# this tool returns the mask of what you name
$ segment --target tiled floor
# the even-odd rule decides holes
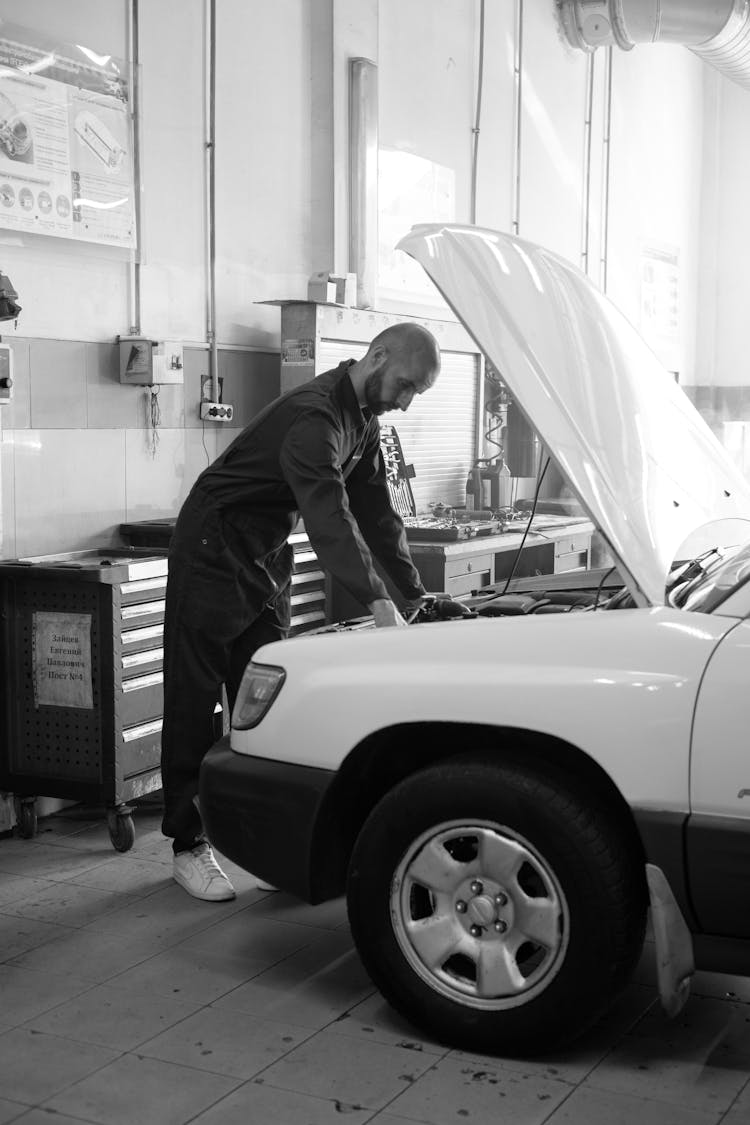
[[[152,806],[136,810],[136,844],[127,854],[114,853],[104,823],[78,808],[41,821],[34,840],[0,839],[0,1122],[117,1125],[318,1125],[345,1120],[349,1123],[467,1125],[746,1125],[750,1120],[750,980],[698,975],[685,1013],[673,1023],[662,1017],[651,986],[650,963],[645,957],[635,981],[607,1019],[574,1047],[549,1058],[525,1061],[468,1055],[430,1041],[396,1017],[373,990],[351,946],[343,901],[309,908],[283,895],[259,892],[252,877],[227,865],[239,894],[231,904],[205,904],[191,899],[170,880],[170,849],[159,833],[159,811]]]

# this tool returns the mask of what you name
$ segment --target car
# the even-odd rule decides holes
[[[487,1053],[530,1054],[567,1044],[600,1019],[628,983],[642,955],[649,917],[661,1004],[673,1016],[686,1001],[694,968],[750,974],[750,692],[750,487],[681,389],[618,310],[576,267],[554,253],[513,236],[467,225],[416,226],[398,245],[420,263],[506,384],[609,548],[619,585],[591,575],[532,578],[456,601],[435,596],[408,629],[344,627],[263,646],[247,667],[233,713],[231,733],[211,749],[202,766],[199,798],[208,836],[220,852],[255,875],[312,904],[345,894],[352,936],[367,971],[388,1002],[414,1025],[446,1044]]]

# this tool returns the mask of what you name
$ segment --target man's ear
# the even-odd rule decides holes
[[[369,354],[371,370],[379,372],[387,362],[388,356],[387,350],[383,344],[377,344],[372,349]]]

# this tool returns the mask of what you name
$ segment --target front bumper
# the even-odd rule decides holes
[[[202,820],[209,840],[224,856],[261,879],[310,903],[319,902],[342,893],[345,879],[345,861],[333,818],[325,813],[336,774],[330,771],[240,754],[232,751],[227,734],[208,752],[201,766],[199,799]]]

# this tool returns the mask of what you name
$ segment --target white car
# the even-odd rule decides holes
[[[553,253],[510,236],[466,226],[418,226],[399,245],[420,262],[514,395],[608,544],[625,585],[613,594],[604,584],[577,605],[555,592],[507,603],[469,599],[463,619],[299,638],[262,647],[247,668],[230,731],[203,762],[200,801],[208,835],[221,852],[263,879],[312,903],[346,893],[353,939],[370,974],[388,1001],[413,1023],[453,1046],[508,1053],[537,1051],[570,1040],[599,1018],[627,982],[640,957],[650,908],[662,1003],[672,1015],[685,1003],[694,966],[750,974],[750,488],[683,393],[623,317],[577,269]]]

